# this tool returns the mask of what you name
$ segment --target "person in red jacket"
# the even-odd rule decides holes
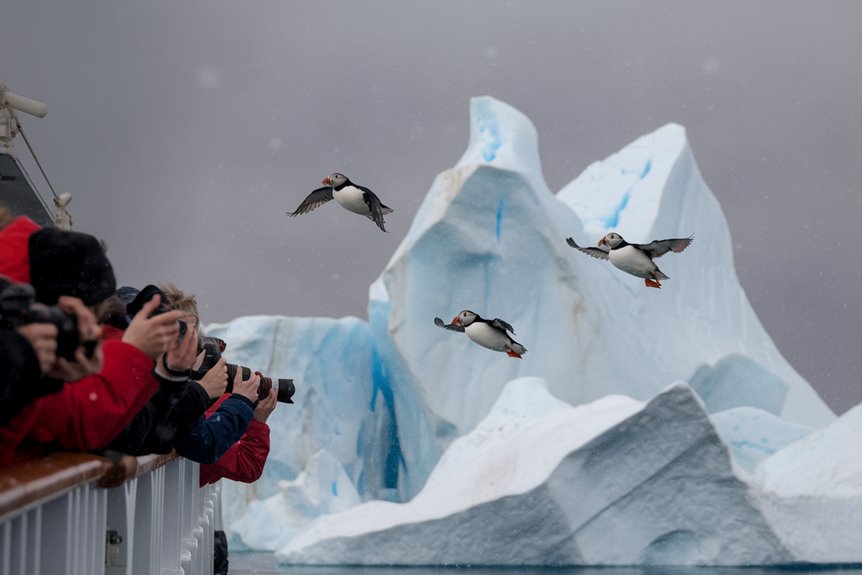
[[[179,332],[177,321],[182,313],[172,312],[148,317],[159,304],[159,297],[154,297],[137,314],[120,340],[107,341],[102,344],[103,366],[100,372],[64,385],[55,393],[42,397],[19,412],[0,428],[0,465],[41,454],[48,449],[84,451],[104,448],[124,427],[155,391],[157,384],[151,374],[156,359],[160,357],[176,342]],[[77,297],[90,308],[114,293],[116,285],[112,268],[98,240],[88,234],[45,228],[32,231],[27,242],[27,261],[30,270],[11,269],[9,277],[28,282],[35,288],[37,301],[53,306],[64,295]],[[13,252],[11,258],[21,261]]]
[[[104,366],[99,373],[64,385],[60,391],[40,398],[22,410],[0,429],[0,466],[39,455],[50,449],[77,451],[89,451],[106,447],[156,390],[158,384],[151,374],[155,359],[164,354],[179,333],[175,318],[166,313],[148,318],[149,313],[159,305],[157,296],[142,308],[120,340],[103,342]]]

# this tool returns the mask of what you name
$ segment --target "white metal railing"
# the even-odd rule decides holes
[[[90,455],[76,454],[54,454],[38,460],[0,469],[0,575],[51,574],[92,575],[207,575],[213,572],[213,529],[220,488],[218,484],[198,488],[199,465],[183,458],[168,456],[125,457],[121,463]]]

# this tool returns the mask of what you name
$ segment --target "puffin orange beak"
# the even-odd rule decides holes
[[[605,244],[605,238],[603,238],[598,241],[597,246],[600,247]]]
[[[329,186],[330,184],[330,180],[329,175],[322,180],[322,184]]]
[[[452,325],[460,326],[461,324],[459,316],[455,316],[451,322]]]

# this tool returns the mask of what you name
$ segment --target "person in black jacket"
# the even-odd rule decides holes
[[[158,382],[158,389],[120,434],[110,445],[108,449],[134,455],[142,455],[152,453],[168,453],[173,450],[175,437],[189,433],[211,402],[207,391],[189,378],[191,366],[195,363],[197,352],[197,328],[183,316],[186,327],[185,332],[157,362],[152,375]],[[170,298],[153,284],[140,291],[122,287],[118,292],[130,300],[126,306],[119,297],[113,298],[109,305],[103,306],[101,320],[110,323],[109,330],[119,330],[127,321],[128,317],[137,313],[144,302],[158,294],[163,304],[155,313],[162,313],[170,308]]]

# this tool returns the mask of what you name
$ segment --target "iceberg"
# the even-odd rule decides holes
[[[762,490],[757,502],[770,526],[798,561],[817,563],[862,563],[860,536],[862,532],[862,461],[859,456],[860,442],[862,435],[862,404],[848,411],[831,424],[800,439],[761,462],[755,469],[754,483]]]
[[[677,384],[658,394],[646,405],[625,396],[609,396],[585,406],[574,407],[551,397],[540,378],[523,378],[509,382],[489,415],[470,433],[454,441],[434,469],[424,489],[406,504],[371,502],[321,519],[277,553],[284,563],[317,564],[478,565],[581,565],[688,564],[739,565],[784,563],[793,560],[749,498],[748,486],[734,475],[726,449],[698,399],[685,384]]]
[[[730,234],[719,203],[701,178],[681,125],[668,124],[592,166],[554,195],[542,177],[536,129],[522,113],[492,97],[470,101],[470,143],[456,166],[436,176],[406,235],[369,291],[368,320],[253,316],[208,328],[228,343],[227,359],[297,381],[296,406],[280,406],[270,419],[274,445],[262,479],[254,485],[226,484],[223,490],[225,520],[234,548],[277,549],[284,561],[318,563],[624,564],[764,564],[831,556],[828,544],[818,555],[793,544],[782,529],[794,511],[785,507],[788,490],[775,488],[769,463],[836,420],[833,413],[779,352],[754,313],[735,274]],[[669,278],[660,290],[645,288],[642,281],[568,247],[566,236],[588,246],[612,229],[636,243],[695,234],[691,248],[660,261]],[[463,309],[508,321],[529,351],[519,360],[479,347],[460,334],[438,328],[433,317],[450,318]],[[432,549],[445,546],[452,553],[437,557]],[[848,516],[839,528],[860,527]],[[614,533],[613,546],[601,537]]]

